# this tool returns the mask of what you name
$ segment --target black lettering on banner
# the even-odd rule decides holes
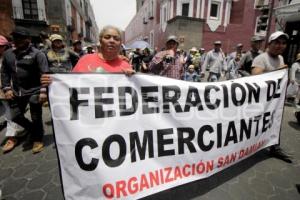
[[[260,88],[258,84],[254,83],[252,84],[257,88],[255,88],[251,85],[249,83],[245,83],[248,89],[249,93],[248,97],[249,95],[248,103],[251,104],[252,102],[253,97],[255,101],[257,103],[259,102],[260,92]]]
[[[222,146],[222,140],[223,142],[222,137],[222,123],[218,123],[217,126],[217,148],[221,148]]]
[[[273,124],[274,120],[275,115],[274,117],[275,113],[275,111],[273,111],[271,115],[270,123],[269,124],[269,128],[271,128]]]
[[[278,79],[278,83],[276,83],[276,82],[272,80],[266,81],[267,85],[268,85],[267,92],[267,101],[269,101],[274,98],[278,98],[280,97],[280,93],[276,93],[276,91],[280,89],[280,84],[282,80],[283,79]]]
[[[142,145],[138,134],[138,132],[131,132],[130,135],[130,144],[131,158],[131,162],[136,162],[137,158],[136,157],[136,152],[138,153],[140,160],[145,160],[146,152],[148,152],[148,156],[149,158],[153,158],[154,156],[153,137],[153,131],[151,130],[145,130],[143,136],[143,140]]]
[[[141,87],[142,100],[143,114],[148,114],[159,113],[159,107],[149,107],[149,103],[154,102],[152,103],[157,103],[158,101],[158,97],[156,96],[148,96],[148,93],[151,93],[158,92],[158,87],[156,86],[150,86],[148,87]]]
[[[108,111],[103,110],[103,105],[106,104],[114,104],[114,99],[112,98],[103,98],[102,94],[103,95],[105,93],[113,93],[113,87],[96,87],[94,88],[95,100],[95,117],[98,118],[105,118],[112,117],[116,116],[116,112],[113,110],[106,110]]]
[[[247,139],[250,139],[251,135],[252,125],[252,119],[249,120],[249,124],[247,127],[247,123],[245,119],[242,119],[240,125],[240,141],[243,141],[244,133]]]
[[[279,78],[277,84],[277,90],[280,90],[280,83],[281,85],[282,78]],[[274,96],[274,98],[280,98],[281,93],[276,93]]]
[[[108,167],[117,167],[121,165],[124,162],[126,154],[126,142],[124,138],[120,135],[115,135],[112,135],[105,139],[104,144],[103,142],[102,154],[103,160]],[[111,157],[110,148],[112,144],[112,143],[116,142],[118,144],[119,148],[119,154],[118,158],[114,159]]]
[[[209,85],[205,87],[204,95],[205,101],[207,107],[212,110],[217,109],[220,105],[220,101],[221,103],[220,99],[216,99],[215,103],[212,103],[211,101],[211,97],[210,92],[211,94],[211,90],[215,90],[215,92],[216,92],[220,91],[220,88],[214,85]]]
[[[260,115],[254,117],[254,122],[256,122],[256,125],[255,136],[257,136],[259,132],[259,122],[262,116]]]
[[[272,113],[268,112],[264,114],[263,119],[262,133],[266,132],[269,127],[270,127],[269,124],[271,118],[271,114]]]
[[[242,106],[244,104],[246,97],[246,90],[243,85],[242,85],[238,83],[232,83],[231,86],[231,91],[232,101],[235,106]],[[241,94],[241,98],[239,101],[237,98],[237,89],[239,89]]]
[[[170,113],[170,105],[168,104],[172,103],[174,107],[176,112],[178,113],[183,112],[181,107],[178,101],[181,95],[181,92],[179,87],[177,86],[164,86],[162,87],[163,103],[163,112],[166,113]],[[174,94],[175,95],[171,96],[170,92],[173,92]]]
[[[120,116],[128,116],[134,114],[137,110],[138,102],[138,98],[137,93],[135,89],[131,87],[120,87],[118,88],[119,98],[119,102]],[[131,107],[127,108],[126,102],[126,94],[129,94],[131,97],[132,103]]]
[[[165,150],[165,145],[171,144],[175,143],[174,142],[172,138],[168,139],[165,139],[164,136],[168,135],[172,135],[173,133],[173,129],[172,128],[168,129],[161,129],[157,130],[157,137],[158,153],[158,157],[168,156],[175,155],[175,149]]]
[[[226,85],[221,85],[221,86],[223,89],[223,93],[224,97],[223,101],[224,105],[224,108],[228,108],[229,106],[229,100],[228,93],[228,89]]]
[[[209,134],[213,133],[214,129],[210,125],[207,125],[203,126],[199,129],[198,134],[198,145],[201,150],[205,152],[211,150],[214,144],[214,141],[211,140],[208,145],[205,145],[204,142],[204,133],[208,132]]]
[[[227,133],[226,136],[225,140],[224,147],[228,146],[228,143],[232,141],[234,142],[234,144],[238,142],[237,134],[235,126],[234,121],[230,121],[228,125]]]
[[[184,144],[186,144],[188,148],[191,153],[195,153],[196,151],[196,149],[193,144],[192,141],[195,137],[195,133],[193,128],[187,128],[181,127],[183,128],[178,127],[180,128],[177,128],[178,138],[178,154],[184,154]],[[184,137],[185,132],[187,135],[187,137]]]
[[[88,164],[84,162],[82,152],[83,148],[86,147],[86,146],[91,148],[92,149],[97,148],[98,146],[97,142],[94,139],[90,138],[83,138],[76,143],[75,148],[75,154],[76,160],[80,168],[87,171],[91,171],[95,170],[98,164],[99,160],[100,159],[92,158],[90,163],[88,163]]]
[[[186,102],[186,104],[184,108],[184,112],[189,112],[192,105],[194,107],[198,106],[197,107],[198,111],[203,110],[203,108],[199,94],[198,89],[194,87],[190,86],[188,90]],[[194,96],[195,100],[193,101],[192,99]]]
[[[90,92],[89,88],[71,88],[69,89],[70,95],[70,113],[71,119],[69,120],[78,120],[78,110],[79,106],[88,106],[88,100],[79,100],[78,98],[78,94],[89,94]]]

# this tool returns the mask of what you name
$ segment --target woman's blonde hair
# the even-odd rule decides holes
[[[101,39],[104,35],[105,32],[110,29],[116,30],[120,38],[121,41],[122,39],[122,31],[118,28],[114,26],[110,25],[106,25],[108,26],[104,26],[100,32],[99,37],[100,41]]]

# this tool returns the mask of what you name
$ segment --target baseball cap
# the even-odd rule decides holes
[[[0,35],[0,46],[4,46],[8,44],[8,41],[4,36]]]
[[[216,45],[221,45],[222,44],[221,41],[218,40],[213,43]]]
[[[13,36],[24,36],[22,37],[26,36],[24,37],[28,36],[31,36],[29,29],[26,28],[21,26],[16,26],[14,30],[11,34]]]
[[[243,44],[241,43],[239,43],[235,46],[238,47],[243,47]]]
[[[262,41],[263,41],[263,38],[257,35],[254,35],[253,37],[252,35],[251,42]]]
[[[166,43],[173,40],[174,41],[177,43],[178,43],[177,37],[174,35],[170,35],[167,39]]]
[[[289,38],[288,34],[285,33],[281,31],[277,31],[273,33],[272,33],[269,38],[268,41],[268,43],[270,43],[275,40],[278,39],[278,38],[283,36],[284,37],[288,40]]]
[[[79,44],[83,43],[79,40],[75,40],[74,42],[73,40],[73,45],[80,43]]]
[[[56,40],[60,40],[63,41],[63,37],[61,35],[57,34],[52,34],[49,39],[50,39],[51,43],[52,42]]]

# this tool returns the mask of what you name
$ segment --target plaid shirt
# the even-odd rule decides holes
[[[179,56],[177,54],[175,58],[166,59],[165,57],[166,55],[166,51],[161,51],[155,55],[150,63],[149,68],[150,72],[151,72],[158,75],[176,79],[181,79],[183,74],[183,65],[181,61],[183,59]]]

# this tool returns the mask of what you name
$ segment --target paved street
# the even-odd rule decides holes
[[[286,106],[281,138],[281,145],[287,152],[293,156],[293,164],[288,164],[282,161],[269,157],[267,151],[263,150],[251,157],[207,179],[198,181],[181,186],[144,198],[148,200],[157,199],[165,200],[170,199],[220,200],[218,199],[227,200],[295,200],[300,199],[300,195],[294,185],[300,183],[300,128],[293,115],[293,108]],[[34,155],[31,153],[31,149],[26,148],[26,144],[22,143],[13,151],[4,155],[1,152],[0,159],[0,188],[2,191],[2,200],[24,199],[25,200],[56,200],[63,199],[58,170],[58,166],[56,152],[52,132],[49,112],[46,108],[44,114],[46,132],[45,141],[46,148],[42,153]],[[0,141],[2,142],[4,138],[4,130],[0,135]]]

